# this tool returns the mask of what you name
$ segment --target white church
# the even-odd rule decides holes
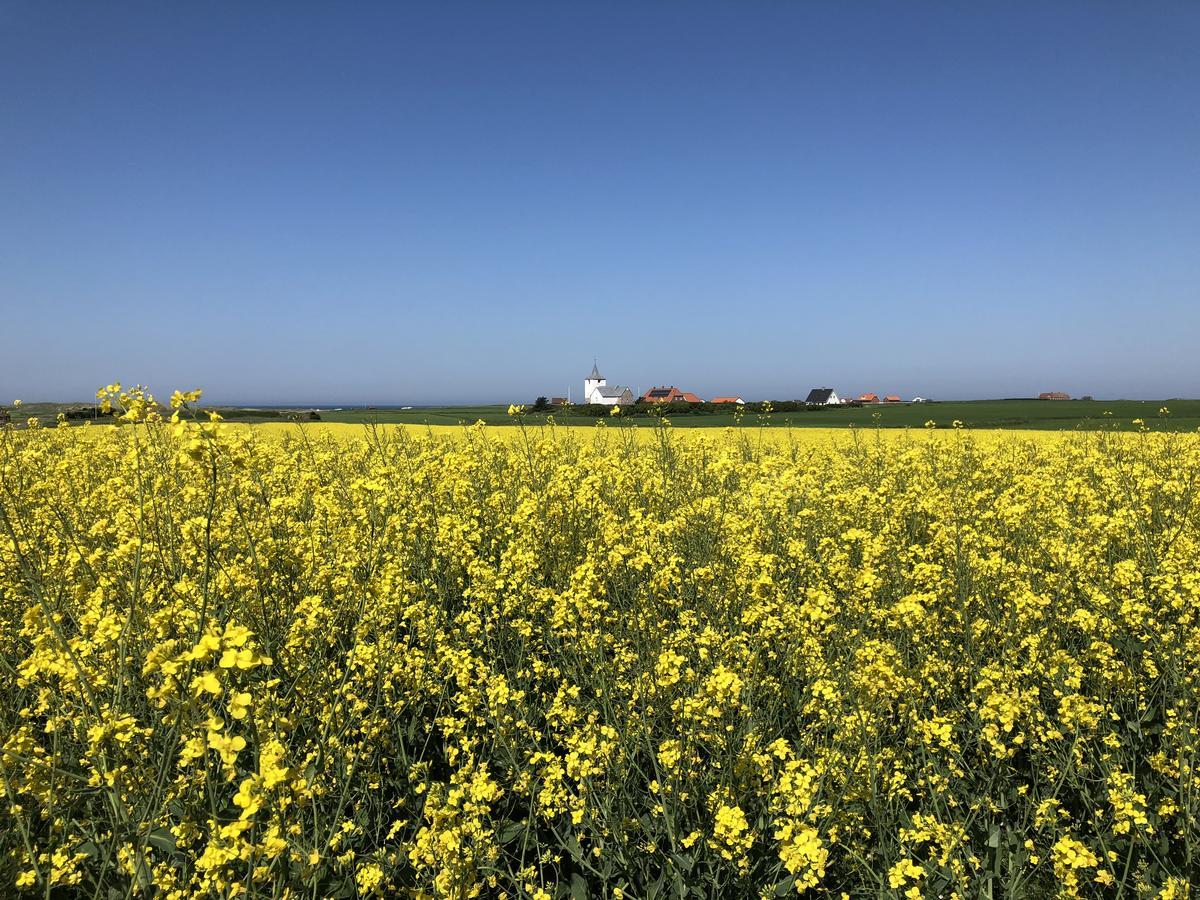
[[[606,380],[600,373],[594,360],[593,370],[584,382],[583,403],[613,406],[620,405],[631,405],[635,402],[633,392],[629,387],[619,386],[608,386]]]

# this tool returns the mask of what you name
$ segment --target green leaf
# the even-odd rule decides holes
[[[776,884],[774,890],[775,897],[783,897],[795,892],[795,876],[789,876]]]
[[[565,847],[571,855],[572,858],[577,861],[583,859],[583,851],[576,836],[571,833],[564,842]]]
[[[575,900],[588,900],[589,894],[587,883],[583,877],[578,873],[574,873],[571,877],[570,890],[570,896]]]
[[[688,886],[682,872],[677,869],[672,869],[673,887],[672,895],[681,900],[687,896],[687,892]]]
[[[680,870],[688,874],[694,866],[695,861],[692,857],[684,854],[675,853],[670,855]]]
[[[515,840],[520,837],[525,833],[527,828],[526,823],[516,821],[512,821],[500,827],[497,834],[498,843],[503,845]]]
[[[149,846],[157,850],[167,853],[174,853],[176,849],[176,845],[174,836],[170,830],[163,827],[152,830],[146,839]]]

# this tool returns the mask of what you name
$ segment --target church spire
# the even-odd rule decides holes
[[[593,369],[589,377],[590,380],[602,380],[602,377],[598,369],[598,366],[594,357],[594,362]]]

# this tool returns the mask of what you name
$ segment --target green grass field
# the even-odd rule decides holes
[[[796,427],[836,427],[849,425],[892,428],[922,427],[931,419],[939,427],[950,427],[956,419],[968,428],[990,428],[1063,430],[1105,428],[1135,430],[1134,420],[1141,419],[1153,430],[1191,431],[1200,428],[1200,400],[1047,401],[1018,399],[932,402],[920,404],[885,404],[773,413],[764,417],[748,411],[742,418],[742,424]],[[495,425],[514,424],[503,405],[439,407],[321,409],[321,421],[347,423],[390,423],[444,425],[470,424],[479,421]],[[280,409],[241,409],[217,407],[228,420],[251,422],[305,419],[308,410]],[[664,410],[675,427],[726,427],[734,424],[734,413],[694,414]],[[28,403],[13,412],[13,421],[21,424],[30,416],[38,416],[44,424],[52,424],[58,411],[73,405],[65,404]],[[596,422],[594,418],[559,409],[551,414],[560,424],[585,425]],[[624,419],[650,426],[656,421],[652,415],[626,415]],[[535,424],[545,422],[546,414],[526,412],[526,421]],[[1169,408],[1168,416],[1158,414],[1161,407]]]
[[[982,401],[953,401],[918,404],[886,404],[770,414],[764,418],[768,425],[798,427],[838,427],[852,423],[861,427],[922,427],[931,419],[940,427],[950,427],[956,419],[969,428],[1063,429],[1113,427],[1129,430],[1137,428],[1131,423],[1140,418],[1156,430],[1193,430],[1200,426],[1200,400],[1150,401],[1078,401],[990,400]],[[459,407],[424,407],[407,410],[379,408],[320,411],[322,421],[357,423],[373,422],[442,425],[469,424],[481,420],[489,424],[513,424],[505,406],[467,406]],[[734,424],[734,413],[696,415],[683,413],[672,415],[669,409],[665,411],[675,427],[726,427]],[[551,413],[560,424],[591,424],[595,419],[561,410]],[[624,417],[639,424],[654,425],[655,418],[647,414]],[[761,416],[749,412],[742,417],[742,425],[757,425]],[[527,421],[539,423],[545,420],[545,414],[525,413]],[[1170,410],[1170,416],[1159,416],[1159,409],[1165,406]]]

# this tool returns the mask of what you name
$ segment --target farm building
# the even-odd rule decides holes
[[[672,403],[676,402],[703,403],[703,399],[693,393],[680,390],[674,386],[662,386],[649,389],[641,398],[643,402],[652,403]]]
[[[1051,392],[1044,392],[1039,395],[1038,399],[1043,400],[1067,400],[1071,399],[1069,394],[1059,391],[1053,391]]]
[[[841,403],[841,400],[833,389],[825,387],[811,390],[805,402],[809,405],[837,405]]]
[[[879,399],[878,395],[874,393],[863,393],[858,398],[858,402],[865,403],[878,403]]]
[[[884,402],[889,403],[897,403],[902,402],[901,397],[897,395],[888,395],[884,397]]]
[[[593,370],[584,382],[583,403],[615,406],[616,405],[632,405],[634,401],[633,393],[629,387],[619,386],[608,386],[606,380],[600,373],[594,360]]]
[[[715,404],[730,404],[743,405],[745,401],[740,397],[716,397],[708,402]]]

